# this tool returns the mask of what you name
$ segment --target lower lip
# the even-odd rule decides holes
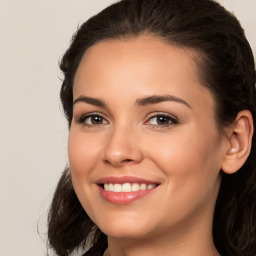
[[[141,198],[142,198],[152,192],[155,188],[146,190],[131,192],[115,192],[105,191],[102,187],[98,187],[100,188],[100,193],[103,198],[109,202],[113,203],[114,204],[128,204]]]

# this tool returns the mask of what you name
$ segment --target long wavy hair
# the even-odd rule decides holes
[[[255,128],[256,114],[255,67],[252,51],[241,26],[235,17],[216,2],[211,0],[121,0],[105,9],[82,24],[74,35],[70,46],[63,57],[60,66],[64,76],[60,94],[63,107],[70,128],[73,114],[73,82],[76,71],[82,57],[86,50],[97,42],[112,39],[127,39],[136,37],[142,34],[152,35],[170,44],[195,50],[199,57],[196,61],[204,87],[208,88],[214,97],[216,104],[215,114],[217,125],[222,128],[233,123],[238,112],[245,109],[251,111]],[[256,142],[254,134],[252,141],[252,147],[251,152],[244,166],[237,172],[231,175],[222,173],[222,180],[216,204],[213,223],[213,235],[215,246],[221,255],[230,256],[256,256]],[[67,166],[61,177],[54,195],[48,217],[48,239],[50,247],[60,256],[68,256],[79,247],[87,250],[84,256],[101,256],[107,247],[107,238],[91,220],[82,207],[73,189],[69,168]]]

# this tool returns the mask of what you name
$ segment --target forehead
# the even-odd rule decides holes
[[[152,36],[146,35],[128,39],[118,39],[101,41],[95,44],[88,49],[86,51],[83,56],[76,72],[74,81],[75,83],[82,78],[91,78],[87,76],[97,68],[97,72],[107,71],[110,66],[112,71],[121,72],[125,75],[128,75],[132,68],[143,74],[147,70],[150,68],[160,75],[171,73],[175,73],[176,68],[187,70],[186,75],[197,80],[199,79],[197,66],[195,60],[201,59],[199,53],[187,48],[178,47]],[[119,67],[123,64],[127,66],[125,70],[121,71]]]
[[[75,76],[74,85],[74,97],[77,97],[84,93],[90,93],[95,97],[107,91],[109,92],[119,90],[125,95],[129,95],[136,86],[137,94],[163,94],[170,93],[182,98],[183,97],[197,98],[198,96],[207,97],[209,102],[213,104],[211,93],[202,85],[198,70],[198,66],[194,60],[200,59],[199,54],[190,49],[178,47],[166,42],[152,36],[140,36],[140,37],[123,40],[111,40],[99,42],[88,49],[85,53],[81,61]]]

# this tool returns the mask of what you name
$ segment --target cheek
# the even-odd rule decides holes
[[[83,176],[88,174],[93,168],[97,162],[98,156],[99,158],[100,148],[96,145],[101,145],[91,138],[93,137],[91,136],[87,136],[84,134],[76,132],[71,129],[70,132],[68,142],[68,154],[70,167],[73,177],[74,175],[79,176]]]
[[[194,133],[194,136],[177,136],[171,140],[159,143],[160,148],[156,148],[151,156],[160,169],[164,172],[167,182],[166,191],[162,199],[169,208],[167,212],[172,211],[173,207],[178,210],[172,214],[178,219],[182,218],[188,213],[197,212],[198,209],[211,209],[215,203],[218,192],[220,179],[219,178],[219,171],[220,167],[218,146],[215,142],[201,136],[197,136]]]
[[[99,147],[96,145],[100,145],[96,140],[91,138],[94,136],[88,136],[80,132],[71,129],[69,134],[68,143],[68,152],[70,168],[73,186],[78,198],[86,212],[92,216],[92,209],[95,208],[94,202],[96,201],[95,194],[94,192],[96,188],[94,183],[92,174],[94,169],[98,162],[100,151]]]
[[[175,187],[190,185],[196,184],[198,187],[212,184],[213,186],[218,177],[221,165],[220,150],[220,143],[218,135],[215,131],[210,131],[207,133],[200,133],[198,129],[192,129],[188,132],[184,132],[170,134],[167,136],[163,136],[156,141],[152,137],[150,144],[154,146],[149,154],[151,158],[165,174],[170,182],[175,182]],[[149,145],[147,145],[148,149]]]
[[[98,163],[101,149],[99,147],[102,143],[95,139],[94,137],[84,133],[71,128],[70,131],[68,141],[68,152],[69,162],[73,186],[76,193],[80,201],[84,208],[88,213],[91,212],[91,202],[95,201],[95,193],[91,193],[96,190],[93,180],[93,171]]]

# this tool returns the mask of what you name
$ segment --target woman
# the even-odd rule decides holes
[[[84,255],[138,256],[167,255],[178,256],[233,255],[256,256],[256,192],[255,139],[253,132],[256,118],[255,67],[251,49],[236,18],[215,2],[210,0],[122,0],[106,9],[83,24],[77,32],[61,63],[64,79],[61,90],[61,99],[70,129],[68,146],[70,166],[66,168],[58,184],[49,214],[49,243],[59,256],[69,255],[79,247],[86,251]]]

